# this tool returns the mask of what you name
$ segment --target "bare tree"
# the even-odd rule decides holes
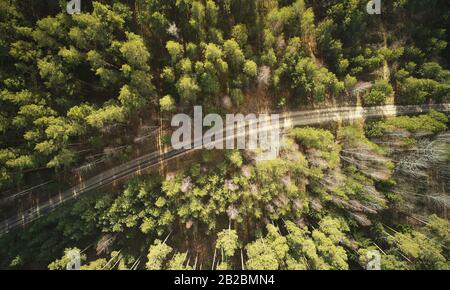
[[[423,139],[419,140],[415,146],[406,150],[406,154],[397,154],[401,157],[397,161],[396,171],[417,178],[427,178],[429,174],[427,171],[431,168],[439,165],[444,166],[444,169],[448,170],[448,162],[447,157],[449,144],[447,138],[439,137],[434,140]]]

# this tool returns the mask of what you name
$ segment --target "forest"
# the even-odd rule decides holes
[[[207,270],[335,270],[366,269],[369,251],[379,251],[382,270],[450,270],[450,153],[449,110],[427,109],[414,114],[401,114],[401,108],[429,108],[450,103],[450,1],[440,0],[402,0],[382,1],[382,14],[369,14],[366,10],[367,0],[82,0],[81,13],[71,15],[66,12],[67,0],[0,0],[0,219],[5,220],[99,174],[148,153],[169,151],[172,115],[179,113],[192,114],[194,106],[202,105],[204,114],[295,112],[341,107],[375,108],[393,105],[399,116],[378,116],[352,120],[334,120],[293,128],[283,134],[277,159],[261,161],[254,150],[199,150],[142,172],[83,193],[35,220],[0,235],[0,269],[66,269],[72,251],[80,253],[82,270]]]

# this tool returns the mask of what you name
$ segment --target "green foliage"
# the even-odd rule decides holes
[[[404,129],[412,133],[438,133],[443,131],[447,129],[447,125],[448,119],[445,114],[434,111],[431,112],[425,115],[421,115],[413,117],[403,116],[391,118],[384,121],[378,122],[372,125],[367,134],[371,137],[376,137],[381,136],[386,133],[392,132],[397,129]]]
[[[111,105],[97,110],[88,115],[86,118],[87,123],[91,126],[97,128],[101,128],[108,124],[111,124],[117,122],[124,122],[125,118],[123,110],[121,107],[115,105]]]
[[[429,239],[422,233],[416,231],[412,231],[408,233],[395,233],[395,235],[388,240],[394,244],[402,253],[411,258],[417,260],[416,265],[417,269],[431,269],[440,270],[449,269],[450,267],[446,258],[442,253],[441,245]]]
[[[171,96],[169,95],[167,95],[162,98],[161,98],[159,103],[160,105],[161,111],[165,112],[169,112],[174,110],[175,108],[175,102]]]
[[[130,112],[135,112],[140,109],[144,107],[145,103],[145,99],[141,98],[138,94],[130,90],[130,88],[126,85],[121,88],[120,93],[118,98],[123,107],[124,107]]]
[[[11,269],[17,268],[23,265],[23,261],[21,257],[22,256],[16,256],[11,262],[9,265],[9,268],[13,268]]]
[[[183,76],[176,84],[178,92],[182,99],[183,100],[187,102],[191,102],[196,100],[197,93],[198,93],[200,89],[195,80],[188,76]]]
[[[174,63],[181,58],[184,52],[183,46],[179,43],[174,41],[168,41],[166,45],[166,49],[167,49],[171,57],[173,63]]]
[[[82,265],[80,268],[80,270],[104,270],[106,265],[107,265],[107,260],[102,258],[101,258],[94,261],[89,262],[87,265]]]
[[[221,48],[215,44],[214,43],[211,43],[207,44],[204,50],[204,54],[207,61],[208,60],[214,62],[222,58],[223,52]]]
[[[227,258],[233,257],[238,246],[238,236],[236,230],[226,229],[224,230],[223,230],[217,234],[218,237],[216,241],[216,248],[220,250],[223,253],[224,257],[229,257]]]
[[[347,74],[344,81],[344,85],[347,90],[349,90],[353,88],[357,83],[357,79],[354,77]]]
[[[192,267],[188,266],[185,265],[187,254],[188,253],[176,253],[173,258],[169,261],[168,270],[192,270]]]
[[[285,258],[286,254],[289,249],[288,247],[286,238],[280,235],[277,228],[273,225],[269,224],[266,228],[268,232],[267,236],[263,238],[257,240],[246,247],[248,259],[246,265],[247,265],[247,269],[252,270],[258,269],[261,270],[275,270],[279,269]]]
[[[224,111],[223,98],[230,95],[234,105],[244,109],[265,107],[296,111],[298,106],[317,108],[342,101],[353,103],[358,80],[373,81],[373,86],[363,100],[365,106],[384,105],[392,96],[395,104],[423,104],[448,102],[449,95],[448,49],[447,45],[448,5],[445,1],[393,1],[383,4],[383,18],[369,16],[365,10],[366,0],[326,1],[257,1],[205,0],[153,1],[92,1],[80,14],[68,16],[63,1],[0,1],[0,191],[7,194],[29,189],[25,181],[57,180],[62,187],[76,179],[87,180],[91,175],[74,167],[85,168],[96,161],[108,167],[127,158],[104,150],[126,145],[149,119],[148,112],[165,115],[203,104],[208,112]],[[48,266],[53,269],[65,269],[67,250],[61,259],[61,252],[76,244],[83,248],[104,237],[111,237],[111,244],[87,262],[82,269],[102,269],[112,257],[117,269],[129,269],[148,248],[148,269],[192,269],[194,252],[202,251],[202,261],[216,247],[220,253],[217,269],[233,269],[243,262],[248,269],[346,269],[364,265],[366,251],[383,248],[382,269],[448,269],[448,221],[433,215],[425,219],[425,227],[404,226],[400,232],[386,231],[377,222],[400,223],[405,198],[401,192],[404,182],[396,175],[388,151],[368,140],[360,129],[340,126],[332,129],[296,128],[284,139],[278,160],[261,161],[250,151],[211,152],[203,161],[166,175],[164,181],[156,176],[133,179],[122,188],[116,184],[101,195],[86,195],[67,207],[0,239],[0,267],[15,269]],[[408,145],[416,142],[415,137],[442,132],[447,129],[448,118],[444,114],[433,112],[420,116],[391,118],[369,124],[366,136],[382,142],[392,135],[404,134]],[[44,188],[32,193],[42,201],[61,188]],[[158,239],[172,230],[170,246]],[[242,246],[244,261],[237,261],[236,250]],[[125,155],[134,156],[136,147],[128,146]],[[157,138],[168,145],[170,138],[166,135]],[[217,235],[216,243],[203,237]],[[15,209],[5,205],[5,215]],[[403,23],[422,23],[407,28]]]
[[[250,77],[255,77],[257,74],[257,67],[256,63],[250,60],[247,60],[244,65],[244,69],[243,69],[245,74],[246,74]]]
[[[329,131],[322,129],[316,129],[308,127],[304,128],[298,128],[294,129],[292,133],[293,137],[297,140],[307,148],[313,148],[325,151],[330,150],[334,143],[334,136]]]
[[[399,84],[399,92],[402,98],[402,103],[411,104],[420,104],[424,103],[426,99],[431,97],[434,93],[437,88],[438,83],[436,81],[427,79],[418,79],[413,77],[409,77]]]
[[[158,198],[155,194],[155,188],[158,184],[158,179],[153,179],[142,182],[136,179],[131,181],[120,195],[114,201],[103,200],[99,202],[103,207],[99,222],[104,231],[115,232],[122,232],[127,229],[140,227],[141,231],[145,233],[161,233],[167,225],[171,222],[173,218],[169,211],[164,208],[153,206],[158,204]]]
[[[450,80],[450,71],[442,68],[438,63],[432,62],[424,63],[416,76],[410,75],[416,71],[416,64],[411,62],[406,65],[406,70],[400,70],[396,76],[399,89],[400,98],[400,102],[406,104],[420,104],[427,100],[431,99],[437,102],[445,102],[448,100],[448,96]]]
[[[440,218],[436,215],[434,214],[429,217],[428,223],[425,228],[425,230],[428,236],[430,236],[434,237],[434,241],[442,246],[442,248],[448,250],[450,244],[450,240],[449,223],[450,223],[448,220]]]
[[[245,57],[239,45],[234,39],[231,39],[224,42],[224,52],[227,58],[228,63],[232,65],[232,67],[237,68],[241,66],[245,59]]]
[[[233,151],[229,151],[229,153],[227,155],[228,158],[232,164],[238,167],[241,167],[243,163],[243,160],[241,155],[239,151],[237,150],[231,150]]]
[[[376,106],[383,105],[386,103],[386,99],[391,96],[392,96],[393,92],[393,88],[392,87],[387,81],[383,80],[377,80],[373,85],[369,94],[364,97],[364,104],[368,106]]]
[[[350,148],[356,148],[367,149],[367,148],[380,155],[387,155],[384,149],[375,143],[371,142],[365,135],[362,129],[352,126],[346,126],[348,127],[343,127],[339,130],[338,134],[338,138],[343,147]]]
[[[297,63],[292,74],[293,82],[293,86],[300,94],[314,99],[319,102],[324,101],[327,96],[332,95],[336,95],[343,91],[344,87],[344,84],[338,80],[334,74],[330,72],[325,68],[319,68],[310,58],[302,58]]]
[[[166,260],[168,255],[172,252],[172,248],[163,242],[159,240],[155,240],[154,244],[150,247],[147,257],[148,261],[146,264],[146,268],[149,270],[162,270],[164,265],[165,260]]]
[[[269,224],[266,228],[268,232],[267,237],[259,239],[247,246],[247,254],[249,258],[247,264],[247,269],[263,269],[267,270],[288,269],[292,270],[307,269],[316,269],[320,270],[329,269],[348,269],[347,256],[344,248],[338,245],[345,236],[345,232],[349,230],[348,226],[342,221],[329,217],[325,217],[319,224],[319,228],[310,232],[306,229],[301,228],[289,221],[285,223],[286,229],[289,233],[285,236],[282,236],[277,228]]]
[[[24,15],[13,13],[16,22],[10,24],[10,30],[19,32],[16,37],[7,39],[6,55],[2,55],[2,63],[16,63],[15,69],[6,75],[2,73],[1,82],[8,84],[1,93],[2,106],[8,114],[0,113],[0,125],[4,117],[8,116],[12,121],[5,132],[6,136],[22,143],[21,149],[25,155],[33,159],[33,164],[27,162],[33,170],[44,166],[57,169],[70,167],[79,160],[70,145],[81,139],[84,146],[89,146],[87,135],[109,124],[137,116],[152,97],[154,90],[149,64],[151,55],[142,37],[130,31],[131,10],[125,4],[115,3],[111,5],[94,2],[91,11],[69,18],[63,13],[54,13],[49,11],[43,14],[36,12],[34,16],[41,15],[39,19],[28,21]],[[3,7],[10,13],[24,8],[14,1]],[[19,22],[18,17],[25,17]]]
[[[245,25],[243,24],[238,24],[234,26],[233,26],[231,35],[232,35],[233,38],[236,39],[237,43],[242,47],[246,44],[247,44],[248,36],[248,31]]]

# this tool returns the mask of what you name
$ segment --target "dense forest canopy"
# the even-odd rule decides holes
[[[3,198],[50,179],[60,186],[71,184],[101,165],[101,169],[138,155],[144,137],[154,138],[159,147],[167,145],[165,130],[173,113],[190,113],[195,105],[202,105],[205,112],[280,112],[343,106],[419,105],[448,103],[450,97],[449,44],[450,2],[443,0],[404,0],[382,1],[382,14],[372,16],[366,12],[367,0],[165,0],[83,1],[81,14],[66,14],[66,0],[0,0],[0,191]],[[295,128],[283,137],[278,159],[260,162],[249,151],[201,151],[190,158],[188,165],[172,166],[83,196],[24,228],[0,238],[0,268],[38,268],[65,269],[70,249],[82,249],[83,269],[129,268],[154,269],[249,269],[343,269],[364,268],[369,250],[381,251],[382,269],[450,269],[450,225],[448,220],[450,139],[447,129],[449,118],[445,113],[432,111],[427,114]],[[157,135],[146,133],[146,128],[161,128]]]

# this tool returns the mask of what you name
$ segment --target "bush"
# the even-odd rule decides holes
[[[257,65],[254,61],[250,60],[249,60],[245,62],[244,67],[244,73],[251,77],[255,77],[257,74]]]
[[[344,84],[346,89],[349,90],[353,88],[357,84],[357,80],[356,78],[352,76],[347,74],[344,80]]]
[[[173,98],[169,95],[167,95],[160,99],[160,105],[161,111],[164,111],[169,112],[175,109],[175,102]]]
[[[372,125],[368,132],[368,136],[373,137],[378,137],[382,135],[387,132],[392,132],[397,129],[404,129],[412,133],[424,132],[427,133],[433,133],[435,134],[446,130],[447,128],[446,123],[449,121],[445,114],[435,111],[431,111],[429,114],[423,115],[413,117],[403,116],[393,118],[378,122]]]
[[[370,92],[367,96],[364,97],[364,105],[369,106],[373,106],[384,105],[386,102],[386,98],[392,95],[393,93],[393,89],[392,87],[387,81],[383,80],[379,80],[374,83],[374,84]]]

